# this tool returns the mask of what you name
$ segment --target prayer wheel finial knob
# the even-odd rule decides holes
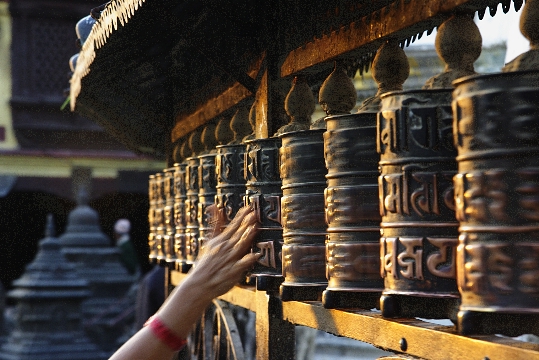
[[[307,130],[310,128],[311,118],[315,108],[315,103],[313,94],[304,77],[300,76],[296,76],[293,81],[292,86],[285,99],[285,110],[291,119],[290,123],[278,129],[276,136],[288,132],[294,131]]]
[[[257,100],[255,100],[252,105],[250,109],[248,118],[251,128],[251,133],[243,138],[243,141],[252,140],[256,138],[255,132],[256,126],[256,110]]]
[[[224,117],[222,117],[219,121],[216,127],[215,132],[215,137],[218,143],[218,145],[224,145],[231,141],[231,140],[234,136],[233,132],[231,128],[231,124],[229,120],[228,120]]]
[[[182,159],[183,160],[184,160],[191,155],[191,151],[189,147],[189,142],[187,138],[180,146],[180,148],[179,152]]]
[[[527,0],[522,11],[520,19],[520,32],[530,41],[530,50],[520,55],[505,65],[501,70],[504,72],[530,70],[539,70],[539,0]]]
[[[539,49],[539,1],[535,0],[528,0],[524,6],[520,19],[520,30],[523,35],[530,41],[530,48],[534,50]]]
[[[190,134],[188,142],[189,142],[189,147],[191,151],[191,156],[195,156],[201,153],[204,149],[203,145],[201,141],[201,130],[197,129]]]
[[[214,150],[215,150],[215,148],[218,144],[216,137],[216,125],[212,124],[213,123],[208,123],[204,128],[202,132],[201,139],[204,149],[204,153],[208,153]]]
[[[352,81],[347,74],[343,66],[338,62],[336,62],[334,70],[323,83],[320,89],[319,96],[319,103],[328,116],[342,114],[349,114],[356,104],[357,98],[356,90]]]
[[[470,16],[466,14],[460,14],[452,17],[441,24],[436,35],[435,46],[438,55],[445,64],[445,68],[443,72],[427,80],[423,88],[425,89],[444,88],[451,88],[454,80],[461,77],[476,74],[474,67],[474,63],[481,54],[482,44],[482,38],[479,29]]]
[[[240,144],[244,138],[253,132],[249,118],[249,113],[248,109],[244,106],[240,106],[232,118],[230,124],[230,128],[233,133],[233,138],[230,144]]]
[[[404,50],[399,47],[397,41],[388,41],[379,48],[374,58],[372,68],[372,76],[378,86],[378,90],[375,96],[369,98],[364,101],[357,112],[372,111],[378,111],[380,104],[380,95],[390,91],[398,91],[403,89],[403,85],[409,75],[410,69],[408,60]]]

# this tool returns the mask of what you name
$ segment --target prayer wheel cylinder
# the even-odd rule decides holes
[[[155,223],[156,225],[156,237],[155,235],[156,246],[155,244],[156,254],[155,258],[157,264],[164,265],[166,256],[164,252],[165,226],[165,219],[164,212],[165,204],[164,181],[164,173],[155,173],[156,195]]]
[[[174,222],[175,226],[174,241],[174,250],[176,257],[176,264],[175,268],[181,272],[185,267],[187,258],[186,255],[186,206],[185,202],[187,197],[186,192],[186,163],[182,163],[180,164],[175,164],[174,179],[175,194],[174,199]]]
[[[463,333],[499,333],[514,337],[524,333],[539,334],[539,185],[539,71],[523,71],[465,77],[456,81],[453,97],[454,125],[454,142],[458,152],[458,173],[454,178],[456,210],[456,216],[460,223],[457,256],[457,280],[462,299],[458,319],[459,330]]]
[[[379,271],[379,231],[380,217],[378,207],[378,186],[377,181],[379,156],[376,152],[376,111],[355,114],[326,116],[326,130],[324,137],[325,162],[327,169],[327,187],[325,191],[325,208],[327,228],[326,253],[326,274],[328,281],[328,286],[323,295],[323,303],[326,308],[350,308],[354,307],[371,308],[377,306],[383,286]]]
[[[282,194],[279,172],[279,149],[282,141],[278,138],[247,140],[244,164],[246,186],[245,205],[251,205],[255,210],[260,226],[260,232],[252,248],[253,253],[263,253],[251,272],[254,277],[282,277],[281,249],[283,240],[282,236],[280,199]]]
[[[451,139],[452,134],[451,89],[426,90],[390,92],[382,95],[377,125],[377,149],[380,155],[379,197],[382,220],[380,244],[381,274],[384,279],[385,287],[380,303],[383,317],[392,317],[456,318],[459,294],[456,284],[456,255],[458,223],[455,218],[452,179],[456,172],[456,152]]]
[[[216,165],[215,167],[216,156],[215,152],[198,156],[200,163],[199,162],[198,172],[199,190],[198,197],[199,197],[197,214],[199,227],[199,247],[203,247],[205,243],[213,237],[213,228],[211,223],[210,215],[206,213],[206,209],[215,203],[216,187]]]
[[[226,214],[227,224],[234,218],[238,211],[243,205],[243,198],[246,188],[244,174],[244,163],[245,145],[240,144],[234,145],[223,145],[217,146],[216,169],[217,182],[216,187],[215,203],[218,209],[222,209]]]
[[[294,300],[299,301],[320,300],[323,291],[327,285],[325,273],[325,239],[326,229],[324,205],[324,190],[326,186],[324,154],[323,130],[306,130],[286,133],[280,136],[282,143],[280,150],[280,174],[282,181],[281,215],[283,231],[283,237],[282,256],[284,281],[280,288],[281,297],[283,301]]]
[[[199,199],[198,192],[199,190],[198,169],[200,161],[197,157],[191,157],[187,159],[186,172],[186,198],[185,203],[186,219],[185,244],[186,264],[193,264],[197,256],[199,248],[199,234],[198,211],[198,205]]]
[[[150,263],[157,263],[157,250],[156,233],[157,229],[156,220],[157,195],[156,182],[155,175],[150,175],[148,183],[149,187],[148,189],[149,193],[149,209],[148,214],[149,232],[148,236],[149,258]]]
[[[165,258],[165,263],[169,268],[174,269],[176,261],[176,255],[174,249],[175,220],[174,219],[174,208],[175,192],[174,179],[175,167],[164,169],[163,174],[165,200],[164,213],[165,233],[163,238],[163,242]]]

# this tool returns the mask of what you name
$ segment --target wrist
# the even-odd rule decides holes
[[[173,351],[178,351],[182,349],[187,343],[186,339],[175,334],[173,330],[166,326],[156,314],[147,320],[144,326],[150,329],[152,333],[157,339],[164,344]]]

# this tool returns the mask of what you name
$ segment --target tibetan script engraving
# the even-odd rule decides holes
[[[385,216],[389,213],[404,215],[410,215],[412,211],[419,216],[423,217],[428,214],[441,215],[440,206],[441,199],[445,206],[451,210],[455,208],[453,197],[453,188],[452,184],[449,180],[451,175],[446,173],[442,173],[419,171],[413,171],[408,167],[403,167],[402,173],[397,173],[382,175],[378,177],[379,189],[380,210],[381,216]],[[441,184],[442,183],[448,183],[447,188],[442,192],[442,196],[439,195]],[[441,183],[440,179],[445,180]]]
[[[491,289],[507,293],[514,290],[510,285],[513,275],[513,268],[514,260],[503,251],[510,246],[507,244],[470,244],[468,245],[459,245],[459,252],[459,275],[458,279],[459,285],[463,290],[471,291],[478,294],[486,294]]]
[[[276,263],[274,243],[275,242],[271,240],[269,241],[256,243],[256,245],[261,251],[262,255],[260,259],[259,258],[258,263],[266,267],[268,267],[277,268]]]

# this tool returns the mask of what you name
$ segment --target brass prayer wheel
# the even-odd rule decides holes
[[[217,146],[216,165],[216,173],[217,179],[216,188],[215,203],[218,209],[223,209],[226,215],[227,223],[233,219],[238,211],[243,205],[243,198],[246,188],[244,174],[244,163],[245,145],[240,144],[234,145],[223,145]]]
[[[281,210],[280,200],[282,193],[279,172],[279,149],[281,145],[281,139],[277,138],[247,140],[244,165],[246,184],[245,204],[253,206],[260,223],[260,232],[252,248],[253,252],[263,254],[256,264],[251,274],[258,277],[282,277],[282,270],[281,253],[282,243]]]
[[[458,151],[458,173],[454,178],[456,210],[456,216],[460,223],[457,256],[457,279],[462,301],[458,317],[458,328],[463,333],[498,333],[514,336],[524,333],[539,333],[539,203],[539,71],[522,71],[462,78],[455,82],[453,107],[454,111],[454,141]]]
[[[166,257],[164,252],[165,224],[164,210],[165,206],[164,179],[163,173],[155,173],[156,195],[155,222],[156,228],[156,237],[155,235],[156,246],[155,244],[156,254],[155,259],[158,264],[163,265]]]
[[[199,160],[198,173],[199,190],[198,195],[198,205],[197,216],[199,227],[199,247],[202,247],[206,241],[210,239],[213,235],[213,228],[209,223],[211,220],[206,212],[207,208],[215,203],[216,187],[216,175],[215,162],[216,154],[214,153],[207,154],[198,156]]]
[[[175,227],[174,240],[174,252],[176,256],[176,264],[175,268],[180,271],[184,270],[186,263],[186,206],[185,202],[187,197],[186,192],[186,163],[179,164],[175,164],[174,179],[175,196],[174,197],[174,223]]]
[[[326,274],[328,281],[328,286],[323,295],[323,303],[326,308],[350,308],[354,307],[371,308],[377,306],[383,286],[379,273],[379,245],[380,217],[378,207],[378,155],[376,151],[376,111],[363,113],[328,116],[325,121],[327,130],[324,134],[324,147],[327,172],[327,187],[325,191],[325,209],[327,226],[326,255]]]
[[[459,298],[456,282],[455,256],[458,234],[458,223],[455,218],[452,179],[456,171],[456,152],[451,139],[452,134],[451,89],[434,89],[391,92],[381,95],[381,106],[377,123],[377,150],[380,154],[379,197],[379,209],[382,216],[380,246],[381,274],[384,279],[385,287],[380,302],[382,315],[386,317],[404,317],[449,318],[455,321]]]
[[[323,129],[290,132],[280,135],[282,146],[280,150],[280,174],[282,181],[281,215],[283,231],[282,261],[284,281],[280,288],[281,299],[285,301],[294,300],[298,301],[319,300],[327,284],[325,273],[325,239],[326,229],[324,205],[324,190],[326,186],[326,169],[324,159]]]
[[[149,224],[148,245],[149,249],[149,263],[157,263],[157,250],[156,233],[157,229],[156,220],[157,195],[156,182],[155,175],[150,175],[148,180],[149,202],[148,222]]]
[[[165,259],[164,263],[170,268],[174,270],[176,261],[176,255],[174,249],[175,220],[174,219],[174,208],[175,192],[174,179],[175,167],[164,169],[163,176],[165,201],[163,214],[165,226],[165,233],[163,237],[163,251],[165,255]]]
[[[186,198],[185,203],[186,219],[185,242],[185,248],[186,264],[193,264],[197,256],[199,248],[199,234],[198,211],[198,204],[199,200],[198,191],[199,191],[198,168],[201,161],[196,157],[187,157],[186,174]]]

